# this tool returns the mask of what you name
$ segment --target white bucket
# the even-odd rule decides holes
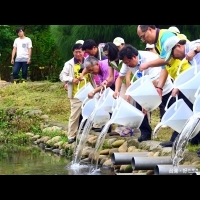
[[[199,113],[200,113],[200,93],[199,95],[200,89],[200,85],[195,94],[195,100],[193,104],[193,112],[194,114]]]
[[[194,58],[194,60],[195,66],[192,66],[183,72],[179,75],[179,72],[183,62],[185,61],[185,57],[181,62],[178,69],[177,74],[178,75],[174,82],[174,88],[178,88],[191,102],[192,103],[194,103],[196,96],[195,98],[195,93],[197,90],[199,86],[200,74],[200,67],[196,65],[196,62]]]
[[[183,99],[179,99],[179,101],[177,95],[176,97],[176,102],[171,105],[168,109],[165,109],[166,110],[165,113],[162,118],[160,124],[159,122],[155,128],[155,129],[156,130],[163,125],[167,125],[168,126],[179,133],[181,132],[186,122],[193,114],[192,110],[190,109],[184,101]],[[172,97],[173,96],[170,96],[166,105],[166,108],[167,108],[169,102]]]
[[[131,85],[127,88],[125,95],[129,95],[143,108],[147,111],[152,111],[158,107],[161,103],[161,99],[156,89],[151,80],[149,75],[142,76],[142,77],[133,82],[132,81],[135,75],[134,75],[131,81]]]
[[[114,101],[116,100],[113,97],[114,91],[109,87],[107,88],[103,91],[103,93],[99,99],[98,102],[98,106],[102,108],[108,112],[112,113],[113,100]]]
[[[107,123],[110,119],[110,114],[102,108],[100,106],[99,108],[95,114],[93,121],[93,126],[96,127],[101,127]],[[86,100],[85,98],[86,103],[82,106],[82,115],[84,120],[88,119],[88,118],[96,107],[98,106],[98,102],[97,98],[93,98],[91,99],[90,99],[86,101]]]
[[[84,78],[85,84],[81,89],[80,86],[80,81],[78,84],[78,88],[77,92],[74,97],[74,98],[78,98],[80,101],[84,101],[85,99],[88,95],[88,93],[92,92],[94,89],[94,88],[90,82],[86,83],[86,79],[85,80]]]
[[[125,126],[135,128],[139,128],[143,120],[144,116],[144,114],[138,109],[123,99],[124,98],[118,97],[119,98],[115,99],[116,103],[115,109],[114,107],[113,110],[112,116],[110,120],[111,123],[116,123]]]

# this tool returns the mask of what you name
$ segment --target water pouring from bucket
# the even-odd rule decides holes
[[[169,102],[172,97],[171,95],[168,100],[165,108],[165,112],[162,118],[160,123],[158,123],[154,129],[152,136],[155,138],[157,137],[157,134],[163,124],[168,126],[179,133],[183,130],[182,129],[186,122],[193,114],[192,110],[190,109],[184,101],[183,99],[179,99],[178,101],[178,97],[176,94],[176,102],[172,104],[168,109],[168,106]]]
[[[110,88],[106,88],[103,93],[100,97],[97,102],[92,101],[88,101],[88,105],[87,102],[83,108],[86,106],[85,110],[86,109],[90,102],[93,102],[94,109],[87,119],[85,126],[83,130],[80,138],[75,152],[73,161],[71,161],[75,164],[80,163],[81,158],[83,149],[85,146],[86,142],[88,138],[89,133],[94,123],[97,123],[102,125],[106,124],[109,120],[110,119],[110,115],[106,110],[111,106],[112,107],[113,102],[108,101],[109,97],[113,95],[114,91],[113,92]]]
[[[193,59],[194,61],[194,66],[192,66],[180,74],[179,74],[181,67],[183,63],[186,59],[185,57],[181,62],[178,69],[177,74],[178,75],[174,82],[174,87],[179,89],[191,102],[192,103],[194,103],[196,97],[195,94],[199,86],[200,72],[200,68],[197,64],[195,59]]]
[[[178,166],[180,162],[183,158],[184,153],[189,140],[196,136],[199,133],[200,129],[200,113],[195,113],[197,114],[192,115],[187,121],[184,126],[181,132],[177,137],[174,143],[172,148],[172,152],[171,156],[173,161],[173,166]]]
[[[111,119],[109,120],[101,132],[97,140],[95,147],[93,158],[91,162],[92,165],[94,161],[95,163],[95,167],[93,168],[91,168],[90,172],[97,169],[100,151],[101,151],[103,143],[104,143],[105,137],[108,131],[110,125],[114,123],[120,124],[124,126],[127,126],[133,128],[139,128],[143,120],[144,116],[144,114],[139,110],[135,107],[120,97],[119,97],[114,101],[117,103],[113,103],[112,109],[113,111]]]
[[[127,89],[125,95],[129,95],[143,108],[147,111],[149,112],[152,111],[158,107],[161,103],[161,99],[154,85],[153,84],[151,79],[149,75],[142,76],[142,77],[133,82],[134,78],[138,72],[138,70],[137,70],[131,80],[131,84]]]
[[[195,94],[195,100],[193,106],[193,110],[194,114],[200,112],[200,93],[199,95],[200,91],[200,85]]]

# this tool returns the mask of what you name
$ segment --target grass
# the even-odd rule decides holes
[[[0,87],[0,97],[1,109],[14,108],[24,109],[28,111],[33,110],[41,110],[43,114],[47,114],[49,116],[49,120],[62,123],[68,123],[70,112],[70,105],[69,100],[67,96],[67,92],[63,88],[63,83],[59,82],[52,83],[47,81],[41,81],[39,82],[28,82],[25,84],[20,83],[16,85],[12,84],[5,87]],[[170,127],[166,128],[161,128],[158,133],[156,140],[163,141],[168,141],[170,138],[173,131]],[[159,114],[159,109],[157,108],[152,112],[151,119],[151,125],[153,131],[155,127],[158,124],[160,119]],[[193,152],[198,147],[190,146],[189,147]]]
[[[34,110],[41,110],[43,114],[47,114],[49,116],[49,120],[53,121],[57,121],[63,123],[67,123],[70,113],[70,106],[66,91],[63,89],[63,85],[61,82],[53,83],[46,81],[41,82],[28,82],[25,84],[16,84],[18,85],[11,84],[7,86],[0,88],[0,95],[1,109],[16,108],[23,109],[27,111]]]

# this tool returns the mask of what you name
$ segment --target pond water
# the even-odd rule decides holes
[[[0,153],[0,175],[89,175],[89,171],[90,167],[89,165],[80,165],[77,167],[70,167],[71,160],[68,160],[65,156],[61,156],[50,151],[46,151],[36,146],[27,147],[27,149],[22,151],[13,147],[8,147],[11,149],[9,150],[8,151],[4,144],[3,150],[4,149],[6,149],[5,153],[1,148]],[[93,175],[102,175],[99,170]]]

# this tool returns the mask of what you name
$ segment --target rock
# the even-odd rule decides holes
[[[63,144],[64,144],[64,141],[60,141],[56,143],[55,142],[53,146],[57,148],[61,149]]]
[[[135,152],[133,151],[137,148],[134,146],[129,146],[127,151],[130,152]]]
[[[49,118],[49,116],[47,115],[41,115],[40,118],[46,120],[50,119]]]
[[[42,111],[40,110],[34,110],[30,111],[26,114],[30,116],[35,115],[41,115],[42,113]]]
[[[108,155],[109,154],[109,150],[111,149],[105,149],[100,151],[100,155]]]
[[[42,131],[45,132],[52,132],[59,131],[63,128],[56,126],[51,126],[53,127],[48,127],[43,129]],[[57,135],[56,137],[58,137]]]
[[[104,165],[102,164],[108,160],[108,158],[106,157],[104,158],[100,161],[100,165]]]
[[[158,157],[160,153],[161,152],[155,152],[153,156],[154,157]]]
[[[146,173],[146,175],[154,175],[154,170],[148,170]]]
[[[107,145],[113,145],[111,144],[117,140],[117,138],[110,138],[112,139],[108,139],[106,142],[109,144]]]
[[[147,157],[153,157],[154,153],[155,152],[149,152],[147,155]]]
[[[133,170],[131,165],[121,165],[120,170],[121,173],[132,173]]]
[[[118,148],[113,148],[109,150],[109,156],[111,156],[114,152],[118,152]]]
[[[52,152],[58,154],[60,154],[60,149],[52,149]]]
[[[118,149],[119,152],[127,152],[128,147],[127,146],[127,141],[123,143]]]
[[[35,135],[33,133],[27,132],[26,135],[32,137]]]
[[[35,140],[36,140],[42,136],[39,135],[35,135],[30,139]]]
[[[40,143],[45,143],[52,138],[48,136],[42,136],[41,138],[37,139],[37,143],[39,144]]]
[[[104,165],[110,166],[109,165],[111,166],[112,164],[111,159],[106,160],[103,164]]]
[[[51,145],[53,145],[61,140],[61,136],[56,136],[46,142],[46,144]]]
[[[95,143],[94,142],[97,138],[97,136],[93,136],[89,138],[87,142],[91,144]]]
[[[94,148],[90,147],[85,147],[82,152],[82,157],[86,158],[87,157],[88,157],[91,152],[94,152]]]
[[[115,147],[116,148],[121,146],[125,141],[126,140],[118,140],[112,143],[112,147]]]

